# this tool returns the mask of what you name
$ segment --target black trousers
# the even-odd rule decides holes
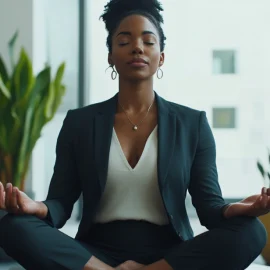
[[[90,231],[86,241],[77,241],[52,227],[48,223],[33,216],[16,216],[8,213],[0,222],[0,245],[6,252],[10,256],[28,270],[53,270],[68,269],[77,270],[82,269],[92,255],[111,266],[114,267],[127,260],[133,260],[143,264],[149,264],[164,258],[175,270],[193,269],[238,270],[246,269],[257,257],[261,252],[266,243],[267,235],[264,227],[258,219],[253,217],[235,217],[224,221],[223,225],[199,235],[188,241],[181,241],[170,226],[159,226],[143,221],[117,221],[105,224],[97,224]]]

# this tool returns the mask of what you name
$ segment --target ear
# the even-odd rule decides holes
[[[165,56],[164,52],[163,51],[160,55],[159,67],[160,67],[164,64]]]
[[[108,62],[110,66],[114,66],[113,59],[112,61],[112,56],[109,52],[108,57]]]

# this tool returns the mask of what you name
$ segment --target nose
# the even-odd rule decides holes
[[[134,46],[132,52],[134,54],[143,54],[143,47],[140,41],[138,41],[134,43]]]

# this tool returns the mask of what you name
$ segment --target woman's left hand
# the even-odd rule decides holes
[[[264,188],[262,188],[261,194],[248,197],[240,202],[242,204],[243,208],[243,214],[250,216],[254,216],[258,217],[259,216],[264,215],[270,212],[270,188],[267,189],[265,186]]]

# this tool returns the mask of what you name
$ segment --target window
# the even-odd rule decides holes
[[[236,123],[235,118],[236,112],[235,114],[236,109],[234,108],[213,108],[213,128],[234,128],[236,127]]]
[[[235,51],[231,50],[214,50],[213,53],[213,73],[216,74],[235,74],[236,72],[236,65],[235,60],[236,58],[235,53],[236,55]]]

